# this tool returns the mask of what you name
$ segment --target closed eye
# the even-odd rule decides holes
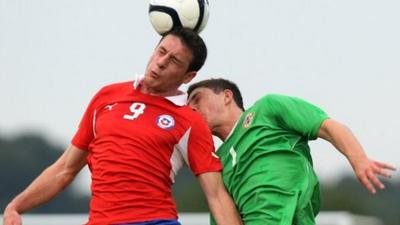
[[[188,104],[192,105],[196,105],[199,101],[200,97],[199,93],[196,93],[190,97],[188,103]]]
[[[184,62],[181,61],[177,58],[173,56],[172,58],[172,62],[175,64],[180,65]]]
[[[165,48],[163,47],[159,47],[158,51],[161,55],[165,55],[167,52]]]

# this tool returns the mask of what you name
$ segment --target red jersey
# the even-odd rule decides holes
[[[177,219],[177,215],[175,203],[172,197],[172,186],[175,175],[185,161],[195,175],[207,172],[221,171],[222,167],[214,152],[214,148],[211,133],[202,117],[187,106],[183,105],[186,100],[185,95],[168,98],[143,94],[135,88],[133,81],[106,86],[97,93],[89,105],[81,121],[80,126],[72,141],[73,146],[89,151],[87,159],[92,178],[91,190],[92,194],[88,225],[149,221],[157,219]]]

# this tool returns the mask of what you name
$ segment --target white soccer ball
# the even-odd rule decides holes
[[[177,27],[184,27],[189,28],[193,30],[198,33],[202,31],[206,25],[209,17],[209,5],[208,0],[150,0],[149,13],[150,22],[156,31],[161,35]]]

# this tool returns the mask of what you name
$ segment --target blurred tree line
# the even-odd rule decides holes
[[[48,166],[60,156],[64,147],[51,145],[44,137],[33,134],[26,134],[10,139],[0,137],[0,208],[3,211],[7,203],[16,195],[20,192],[37,176]],[[322,196],[322,210],[339,211],[347,211],[355,214],[376,216],[382,220],[387,225],[396,225],[400,224],[400,181],[385,181],[386,190],[381,191],[374,195],[368,193],[355,178],[352,174],[343,178],[333,185],[321,184]],[[184,168],[178,175],[174,187],[174,194],[179,212],[200,212],[208,211],[206,202],[199,186],[196,180],[188,169]],[[78,193],[74,188],[69,187],[56,198],[43,206],[31,211],[33,213],[88,213],[89,197]]]

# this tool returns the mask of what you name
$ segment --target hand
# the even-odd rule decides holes
[[[385,187],[383,183],[379,180],[378,175],[388,178],[391,178],[391,173],[387,170],[394,171],[397,169],[392,165],[381,162],[375,161],[370,159],[366,159],[366,160],[356,162],[353,166],[356,175],[358,179],[368,190],[370,192],[374,194],[376,193],[376,187],[380,189],[384,189]]]
[[[20,214],[15,210],[13,209],[6,208],[3,215],[3,225],[22,225],[22,218]]]

